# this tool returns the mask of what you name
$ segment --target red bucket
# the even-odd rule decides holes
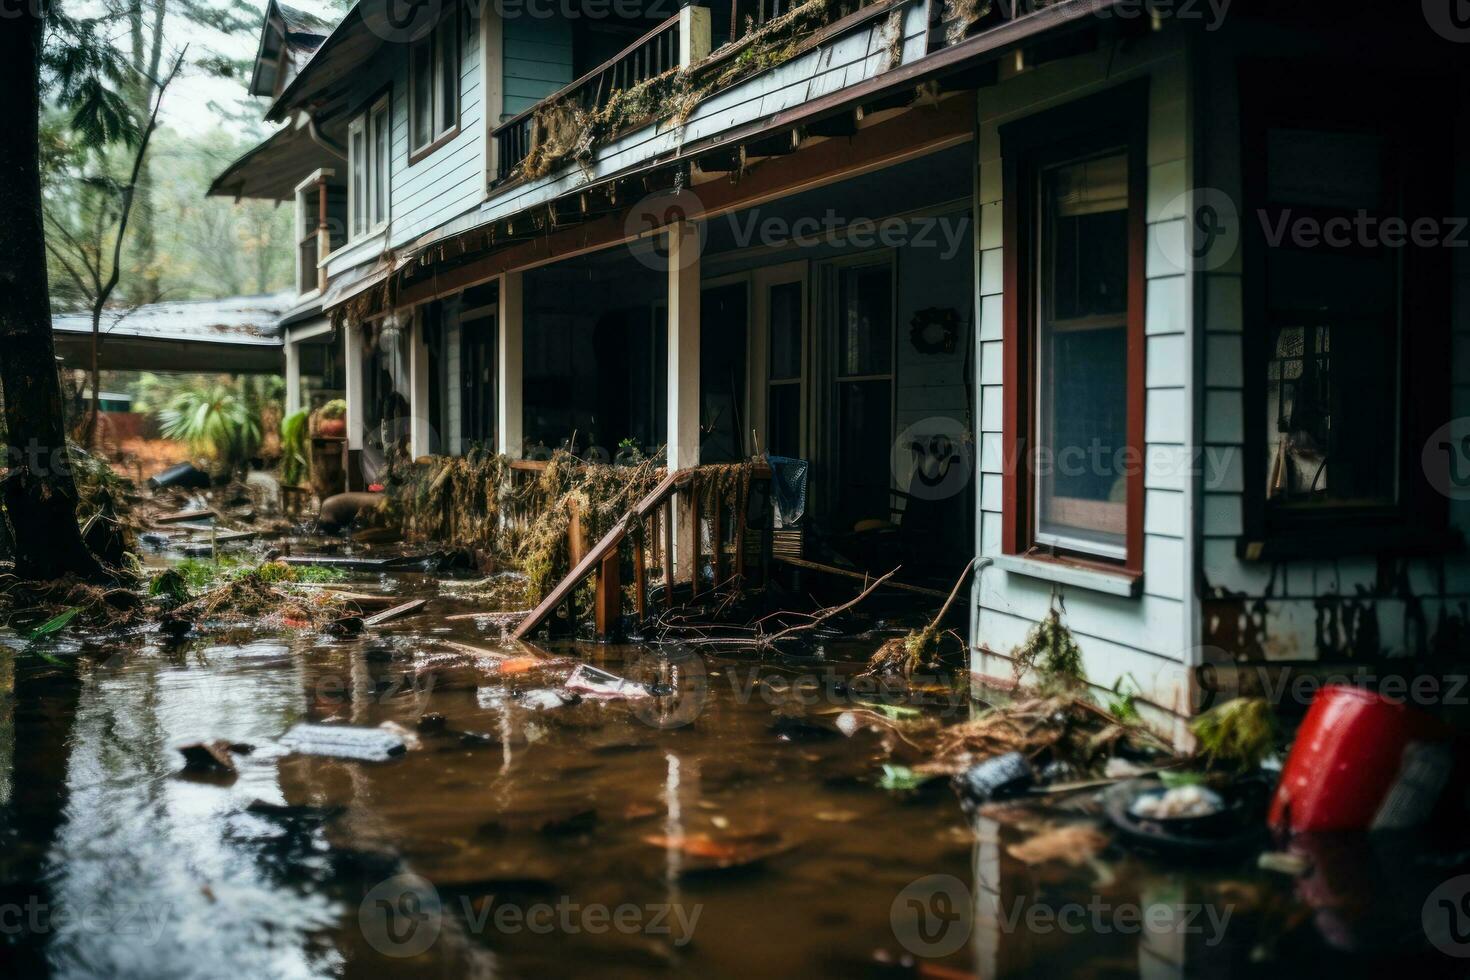
[[[1426,823],[1451,777],[1454,760],[1449,744],[1452,734],[1449,728],[1424,711],[1359,687],[1327,686],[1318,692],[1299,730],[1270,809],[1270,826],[1294,831],[1344,831],[1409,828]]]

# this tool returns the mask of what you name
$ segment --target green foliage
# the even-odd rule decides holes
[[[1030,632],[1025,643],[1012,652],[1018,676],[1028,671],[1035,671],[1043,689],[1068,689],[1085,687],[1086,681],[1080,650],[1070,631],[1061,620],[1060,612],[1054,607],[1045,619],[1037,623]]]
[[[282,456],[281,469],[282,480],[288,485],[299,485],[305,477],[309,468],[308,447],[309,413],[303,409],[283,418],[280,428]]]
[[[1112,689],[1112,697],[1108,699],[1107,709],[1118,721],[1136,722],[1141,720],[1136,704],[1136,697],[1140,689],[1138,684],[1131,674],[1118,677]],[[1125,688],[1125,683],[1132,684],[1132,689]]]
[[[339,399],[334,399],[323,404],[318,410],[318,417],[324,419],[336,419],[345,418],[347,411],[347,404],[345,400]]]
[[[28,634],[28,640],[34,641],[56,633],[63,629],[83,611],[82,607],[73,606],[47,621]]]
[[[154,576],[149,585],[149,595],[153,597],[162,597],[171,599],[177,602],[184,602],[190,598],[189,585],[187,578],[177,569],[171,568],[163,571]]]
[[[252,411],[247,399],[237,390],[227,385],[216,382],[205,386],[191,387],[176,394],[158,415],[164,437],[188,443],[192,452],[211,457],[232,471],[246,462],[260,444],[262,434],[259,414]]]
[[[1212,765],[1225,763],[1245,772],[1254,769],[1275,750],[1277,733],[1274,715],[1268,702],[1262,698],[1236,698],[1219,705],[1194,719],[1190,726],[1199,743],[1199,753]]]
[[[200,591],[216,585],[250,578],[267,584],[290,583],[330,583],[342,581],[346,576],[338,569],[319,566],[294,566],[278,561],[257,562],[230,556],[220,556],[217,560],[199,559],[185,559],[173,569],[190,591]]]

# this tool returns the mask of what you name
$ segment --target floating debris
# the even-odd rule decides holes
[[[293,727],[281,740],[283,746],[296,753],[366,761],[385,761],[406,753],[407,747],[402,735],[380,728],[309,724],[303,723]]]
[[[180,746],[178,750],[183,756],[185,770],[195,772],[236,773],[237,769],[231,753],[231,744],[223,739]]]

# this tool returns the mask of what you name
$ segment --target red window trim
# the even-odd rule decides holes
[[[1142,575],[1144,546],[1145,354],[1147,147],[1148,81],[1140,80],[1007,124],[1000,129],[1003,175],[1003,426],[1002,551],[1011,555],[1043,554],[1046,558],[1133,576]],[[1127,341],[1127,450],[1134,463],[1128,473],[1124,560],[1116,561],[1036,546],[1034,534],[1034,458],[1035,272],[1034,245],[1037,214],[1037,176],[1040,163],[1059,156],[1080,155],[1121,145],[1127,149],[1129,173],[1129,222]]]

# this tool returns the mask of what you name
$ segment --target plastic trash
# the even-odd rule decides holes
[[[168,468],[150,478],[147,485],[154,490],[172,487],[195,489],[208,489],[211,484],[208,474],[196,467],[192,463],[184,462]]]
[[[403,754],[407,749],[404,739],[396,733],[380,728],[307,724],[295,725],[282,739],[282,745],[296,753],[366,761],[384,761]]]
[[[987,760],[972,767],[955,777],[955,788],[966,806],[971,807],[1017,795],[1029,789],[1035,781],[1035,773],[1027,759],[1020,752],[1013,752]]]

